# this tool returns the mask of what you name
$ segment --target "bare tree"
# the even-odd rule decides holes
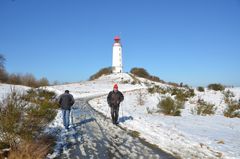
[[[137,99],[138,105],[143,106],[145,104],[146,96],[146,95],[143,90],[139,90],[138,94],[137,95]]]
[[[9,74],[8,78],[8,82],[9,84],[20,85],[22,84],[21,76],[23,75],[19,74],[16,74],[12,73],[14,74]]]
[[[4,64],[6,59],[5,58],[1,53],[0,56],[0,69],[4,69]]]
[[[37,87],[37,81],[35,77],[34,78],[33,74],[28,73],[24,75],[21,77],[22,84],[26,86],[35,87]]]
[[[49,82],[47,78],[44,77],[42,78],[38,81],[38,87],[43,86],[48,86],[49,84]]]
[[[5,58],[1,53],[0,56],[0,82],[6,82],[8,79],[8,75],[6,71],[5,72],[4,64],[6,59]]]

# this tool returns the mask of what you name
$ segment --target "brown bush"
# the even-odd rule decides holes
[[[147,72],[148,71],[143,68],[139,68],[135,67],[136,68],[132,68],[130,72],[135,75],[139,77],[145,78],[149,78],[150,76],[151,75]]]
[[[130,72],[131,73],[134,75],[136,75],[136,76],[148,79],[152,81],[158,82],[165,83],[165,81],[161,80],[159,77],[155,76],[149,74],[147,70],[143,68],[139,68],[135,67],[136,68],[132,68]]]
[[[228,106],[224,112],[224,116],[227,117],[232,118],[236,118],[234,117],[240,118],[240,103],[231,99],[230,98],[227,102],[227,103]]]
[[[7,75],[7,80],[5,80],[5,83],[17,85],[23,85],[35,88],[43,86],[48,86],[49,84],[49,80],[48,82],[47,78],[42,78],[39,80],[37,80],[34,76],[34,75],[28,73],[28,74],[23,75],[19,74],[13,74],[15,73]]]
[[[204,87],[200,86],[196,88],[198,89],[197,90],[200,92],[204,92],[204,90],[205,92]]]
[[[8,81],[8,74],[5,70],[5,69],[0,68],[0,82],[5,83]]]
[[[8,158],[11,159],[41,159],[45,158],[49,151],[50,145],[45,143],[23,142],[18,148],[11,151],[10,152]]]
[[[100,69],[97,73],[96,73],[91,76],[90,76],[89,80],[93,80],[97,79],[103,75],[107,75],[112,73],[112,68],[111,67],[108,67]]]
[[[148,92],[152,94],[156,93],[165,94],[167,93],[167,89],[161,87],[157,85],[152,86],[154,87],[149,87],[148,90]]]
[[[168,82],[167,84],[175,87],[179,87],[180,85],[176,83],[172,82]]]
[[[208,87],[209,90],[220,91],[221,91],[225,90],[225,86],[224,86],[221,84],[213,83],[215,84],[209,84]]]
[[[22,81],[21,75],[19,74],[10,74],[8,78],[8,79],[7,83],[16,85],[20,85],[23,84]]]
[[[49,83],[48,79],[43,77],[43,78],[40,79],[37,83],[38,83],[38,87],[44,86],[48,86],[49,84]]]
[[[36,78],[31,74],[28,73],[28,74],[23,75],[21,79],[22,80],[22,84],[26,86],[35,87],[37,87],[38,86]]]

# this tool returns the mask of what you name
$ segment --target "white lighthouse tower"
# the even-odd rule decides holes
[[[115,73],[121,73],[123,72],[122,57],[122,47],[120,42],[120,38],[119,36],[115,36],[114,39],[115,43],[114,41],[113,47],[112,62],[112,72]]]

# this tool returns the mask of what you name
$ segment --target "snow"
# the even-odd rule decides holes
[[[64,132],[64,128],[65,129],[63,125],[62,115],[61,110],[58,110],[57,114],[55,118],[48,126],[45,130],[45,133],[52,135],[55,135],[57,139],[56,144],[55,148],[54,146],[54,151],[53,153],[48,155],[47,158],[55,158],[61,153],[61,149],[63,144],[63,142],[61,138],[61,136]]]
[[[147,84],[154,84],[164,88],[173,87],[166,84],[152,82],[142,78],[136,78],[143,83],[134,85],[130,83],[134,80],[128,74],[122,73],[103,76],[96,80],[69,84],[45,87],[46,90],[54,91],[59,95],[68,89],[75,98],[88,98],[93,100],[88,101],[94,109],[102,113],[110,119],[110,110],[107,104],[106,96],[116,82],[119,86],[119,90],[124,93],[125,99],[121,106],[119,114],[120,126],[130,130],[134,130],[140,132],[140,137],[153,144],[157,145],[163,150],[182,158],[240,158],[240,123],[240,118],[227,118],[222,115],[227,106],[224,100],[224,96],[222,92],[209,90],[205,89],[205,92],[199,92],[195,90],[195,96],[185,103],[185,107],[182,111],[182,116],[179,117],[167,116],[157,112],[157,105],[160,99],[162,99],[164,95],[156,94],[149,94],[147,91]],[[217,114],[209,116],[202,116],[194,115],[190,112],[196,105],[198,99],[202,99],[207,102],[215,105]],[[62,134],[63,130],[61,113],[59,109],[56,119],[50,124],[46,130],[46,132],[52,132]],[[11,90],[11,86],[0,84],[0,99],[4,97]],[[240,88],[226,88],[234,93],[234,100],[240,100]],[[143,105],[139,105],[138,100],[139,92],[145,93],[144,98],[145,103]],[[16,86],[17,89],[23,90],[27,90],[28,87]],[[60,138],[58,142],[62,142]]]
[[[158,103],[162,96],[158,94],[149,95],[143,86],[141,91],[145,93],[145,104],[141,106],[138,103],[139,90],[124,93],[125,99],[120,108],[120,125],[128,129],[140,132],[142,138],[146,139],[149,142],[157,145],[162,149],[173,154],[176,154],[182,158],[240,158],[240,140],[238,140],[240,136],[240,119],[236,118],[227,118],[223,116],[223,112],[227,105],[225,104],[223,92],[217,91],[207,90],[204,92],[195,91],[197,94],[186,103],[181,117],[166,116],[156,112]],[[213,104],[217,107],[216,114],[211,116],[199,116],[191,114],[191,109],[195,106],[198,99],[202,99],[207,102]],[[106,99],[106,95],[89,101],[93,108],[110,118],[110,112]],[[240,88],[229,88],[235,95],[234,99],[236,100],[240,98]],[[165,84],[158,84],[161,86]],[[164,88],[169,87],[165,85]]]
[[[163,150],[182,158],[240,158],[240,140],[238,140],[240,136],[240,119],[236,118],[227,118],[223,116],[223,112],[226,107],[223,92],[207,90],[204,92],[199,92],[195,90],[196,95],[185,104],[185,108],[182,112],[182,116],[178,117],[166,116],[156,112],[158,102],[164,96],[157,94],[148,94],[146,83],[151,84],[158,85],[163,88],[173,87],[162,83],[152,82],[142,78],[136,78],[142,83],[134,85],[130,83],[134,80],[127,74],[113,75],[107,75],[93,81],[86,81],[78,83],[56,86],[46,88],[52,90],[60,94],[68,88],[75,98],[95,98],[89,102],[93,108],[110,118],[110,110],[107,104],[106,97],[109,91],[111,91],[114,84],[118,82],[119,88],[124,93],[125,99],[121,106],[119,114],[120,126],[132,130],[140,132],[140,137],[151,143],[159,146]],[[191,114],[191,109],[195,106],[198,99],[202,99],[207,102],[213,104],[217,107],[216,115],[208,116],[199,116]],[[145,95],[144,99],[145,103],[141,106],[139,105],[137,100],[140,90]],[[240,88],[229,88],[229,90],[233,92],[236,100],[240,98]]]
[[[67,84],[63,85],[59,85],[47,87],[45,88],[51,91],[55,91],[58,95],[62,94],[65,90],[69,90],[70,92],[74,97],[75,98],[88,98],[96,96],[104,95],[108,93],[108,92],[112,90],[114,84],[117,83],[119,87],[122,91],[129,91],[131,90],[143,88],[145,86],[139,85],[134,85],[130,84],[132,80],[132,78],[127,74],[121,73],[123,74],[116,74],[105,76],[103,76],[96,80],[90,81],[85,81],[78,83]],[[130,83],[125,83],[123,82],[127,81]]]
[[[29,87],[19,85],[15,85],[5,84],[0,83],[0,101],[1,101],[7,97],[11,92],[16,91],[16,92],[21,94],[25,92],[27,90],[31,88]]]

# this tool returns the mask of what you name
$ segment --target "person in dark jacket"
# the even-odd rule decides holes
[[[115,83],[113,90],[114,91],[109,92],[107,99],[108,105],[110,106],[111,110],[111,115],[113,124],[118,124],[118,119],[119,109],[120,103],[124,100],[124,96],[123,95],[118,89],[118,85],[116,84]]]
[[[63,123],[65,128],[68,129],[69,129],[69,121],[71,108],[74,103],[75,102],[73,97],[69,92],[69,90],[66,90],[64,94],[60,95],[59,99],[59,103],[61,107],[63,116]]]

